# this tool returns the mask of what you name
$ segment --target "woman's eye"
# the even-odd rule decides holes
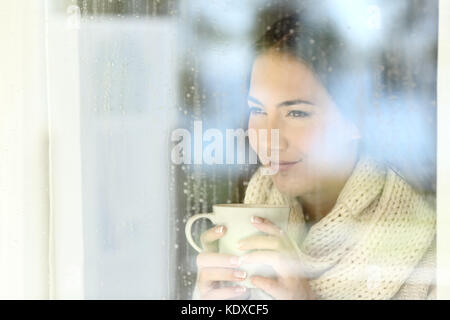
[[[309,115],[309,113],[303,111],[297,110],[293,110],[287,113],[288,116],[291,116],[295,118],[304,117],[308,117]]]
[[[249,110],[250,114],[260,115],[261,114],[265,114],[264,110],[260,108],[254,107],[250,107]]]

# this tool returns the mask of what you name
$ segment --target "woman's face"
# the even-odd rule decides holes
[[[343,117],[323,86],[312,71],[298,59],[289,55],[269,51],[257,57],[253,66],[248,101],[250,115],[248,127],[256,130],[267,129],[267,139],[260,142],[259,133],[256,137],[250,136],[250,144],[252,148],[258,155],[264,166],[274,165],[265,161],[264,155],[268,155],[274,162],[274,152],[278,152],[279,164],[278,172],[272,176],[275,186],[282,192],[291,196],[299,196],[325,189],[341,178],[343,173],[354,165],[359,135],[358,129],[354,124]],[[278,146],[271,144],[270,137],[271,129],[279,129],[279,141]]]

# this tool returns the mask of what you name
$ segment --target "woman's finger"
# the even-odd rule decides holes
[[[205,251],[216,251],[217,249],[217,245],[215,241],[221,238],[225,235],[226,231],[226,227],[222,225],[220,225],[209,229],[202,233],[200,239],[202,246]]]
[[[283,254],[279,252],[270,250],[258,250],[245,254],[242,258],[241,265],[252,264],[259,264],[271,266],[277,274],[283,276],[290,275],[292,269],[290,266],[291,261]]]
[[[237,286],[234,286],[230,287],[224,287],[216,289],[213,289],[209,291],[204,295],[203,294],[202,299],[207,300],[223,300],[228,299],[237,298],[241,299],[243,295],[248,293],[246,288],[244,287]]]
[[[203,268],[199,270],[197,277],[197,286],[201,294],[203,295],[216,287],[221,281],[225,281],[238,282],[243,281],[247,276],[246,272],[241,270],[224,268]]]
[[[245,271],[237,269],[219,268],[203,268],[199,270],[198,279],[199,288],[201,284],[207,284],[211,282],[218,281],[242,281],[247,278],[247,274]]]
[[[277,299],[285,299],[285,291],[284,289],[279,282],[275,279],[259,276],[251,276],[250,279],[251,283],[255,286],[263,290],[274,298]]]
[[[273,250],[282,251],[286,249],[284,240],[277,236],[260,235],[256,235],[240,240],[238,243],[238,249],[243,250],[253,250],[257,249],[264,250]]]
[[[241,257],[227,254],[223,254],[214,252],[203,252],[198,254],[196,260],[198,269],[202,268],[211,267],[234,268],[239,267],[241,263],[242,259]]]
[[[279,236],[284,234],[283,230],[269,220],[268,219],[257,216],[252,216],[251,218],[251,222],[254,227],[261,231],[274,236]]]

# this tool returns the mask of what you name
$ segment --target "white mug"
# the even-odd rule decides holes
[[[190,245],[198,252],[202,252],[202,248],[196,244],[192,237],[191,230],[193,223],[200,218],[205,218],[218,225],[223,225],[227,228],[225,235],[219,239],[219,253],[241,256],[247,252],[238,249],[238,242],[242,239],[255,235],[264,233],[258,230],[251,222],[251,217],[256,216],[268,219],[284,231],[287,231],[290,207],[286,205],[245,204],[238,204],[219,204],[213,205],[213,213],[208,213],[196,214],[188,219],[185,228],[186,237]],[[240,268],[247,272],[247,279],[250,275],[274,276],[273,270],[265,265],[244,265]],[[254,288],[248,279],[241,284],[247,287]]]

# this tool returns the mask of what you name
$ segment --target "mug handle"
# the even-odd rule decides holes
[[[188,241],[191,246],[198,252],[202,252],[204,250],[196,244],[192,237],[191,230],[193,223],[197,220],[201,218],[205,218],[208,219],[215,224],[215,217],[213,213],[204,213],[200,214],[197,214],[193,216],[192,216],[187,220],[185,228],[185,234]]]

